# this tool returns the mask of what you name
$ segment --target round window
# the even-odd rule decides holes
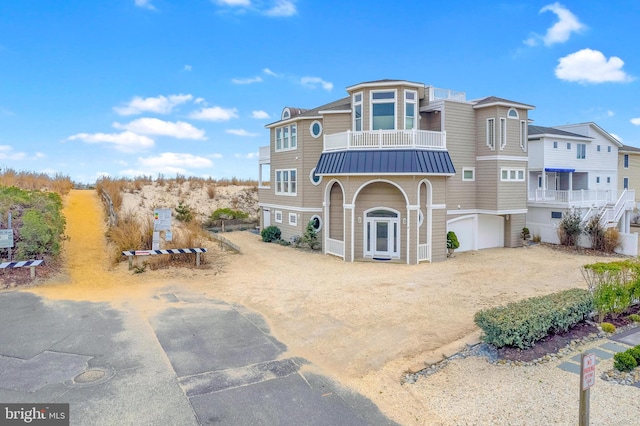
[[[312,183],[312,184],[316,186],[319,185],[322,179],[322,176],[315,174],[316,168],[312,169],[309,176]]]
[[[322,124],[318,121],[316,120],[311,123],[310,128],[310,133],[314,138],[318,138],[322,133]]]
[[[320,231],[322,228],[322,220],[320,216],[316,215],[315,215],[311,218],[310,222],[311,221],[313,228],[316,232]]]

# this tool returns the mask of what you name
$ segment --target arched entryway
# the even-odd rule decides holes
[[[364,238],[364,257],[370,257],[374,259],[396,259],[400,258],[400,243],[401,239],[400,226],[400,213],[397,211],[381,207],[369,209],[365,211]]]

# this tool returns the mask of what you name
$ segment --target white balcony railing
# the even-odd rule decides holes
[[[344,258],[344,242],[342,241],[336,240],[329,238],[327,238],[326,251],[327,254],[330,254]]]
[[[263,147],[259,147],[259,164],[270,164],[270,146],[261,146]]]
[[[421,130],[375,130],[356,132],[348,131],[324,136],[324,151],[371,149],[433,149],[446,150],[446,132],[429,131]]]
[[[429,260],[428,251],[429,253],[429,244],[419,244],[418,247],[418,262],[422,261]]]
[[[537,189],[528,191],[528,201],[534,203],[567,204],[568,206],[579,205],[585,206],[593,204],[602,205],[616,201],[619,193],[615,190],[575,190],[571,191],[565,190],[549,190]]]

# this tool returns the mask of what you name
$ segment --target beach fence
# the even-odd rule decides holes
[[[35,267],[42,265],[44,261],[42,260],[30,260],[28,261],[6,262],[0,263],[0,268],[1,270],[17,268],[28,267],[30,268],[30,276],[32,280],[35,279],[36,272],[35,271]]]
[[[148,250],[134,250],[122,251],[122,256],[128,256],[129,270],[133,270],[133,258],[136,256],[148,256],[152,255],[173,254],[196,254],[196,266],[200,266],[201,260],[201,253],[206,253],[208,249],[204,248],[182,248],[178,249],[170,249]]]

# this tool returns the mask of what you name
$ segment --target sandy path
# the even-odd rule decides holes
[[[544,402],[547,397],[571,405],[577,397],[574,384],[566,381],[573,378],[553,366],[528,369],[501,368],[488,365],[484,360],[467,360],[454,363],[439,373],[412,386],[400,385],[402,373],[409,367],[440,358],[480,335],[472,317],[480,309],[532,296],[575,287],[586,287],[579,270],[581,265],[611,258],[588,257],[555,251],[543,246],[511,249],[493,249],[458,254],[445,262],[416,265],[369,263],[346,263],[336,258],[260,242],[258,236],[247,232],[226,233],[226,237],[242,247],[243,255],[220,253],[212,243],[208,257],[212,268],[199,270],[182,268],[131,275],[124,263],[112,268],[106,260],[102,212],[98,197],[93,191],[74,191],[65,199],[65,214],[68,222],[67,233],[72,239],[64,245],[69,272],[50,283],[30,290],[50,298],[111,302],[115,306],[145,314],[162,307],[153,296],[159,289],[178,288],[243,305],[263,315],[270,325],[274,335],[289,348],[286,356],[302,356],[317,365],[323,372],[372,399],[388,415],[402,424],[547,424],[575,418],[570,412],[559,418],[540,409],[546,405],[559,406],[557,402]],[[640,390],[602,384],[607,393],[598,397],[606,408],[608,402],[623,400],[630,392],[640,396]],[[524,422],[516,406],[524,403],[513,395],[527,394],[528,417]],[[614,405],[613,411],[603,416],[627,416]],[[542,381],[548,386],[530,387]],[[550,388],[547,378],[557,386]]]

